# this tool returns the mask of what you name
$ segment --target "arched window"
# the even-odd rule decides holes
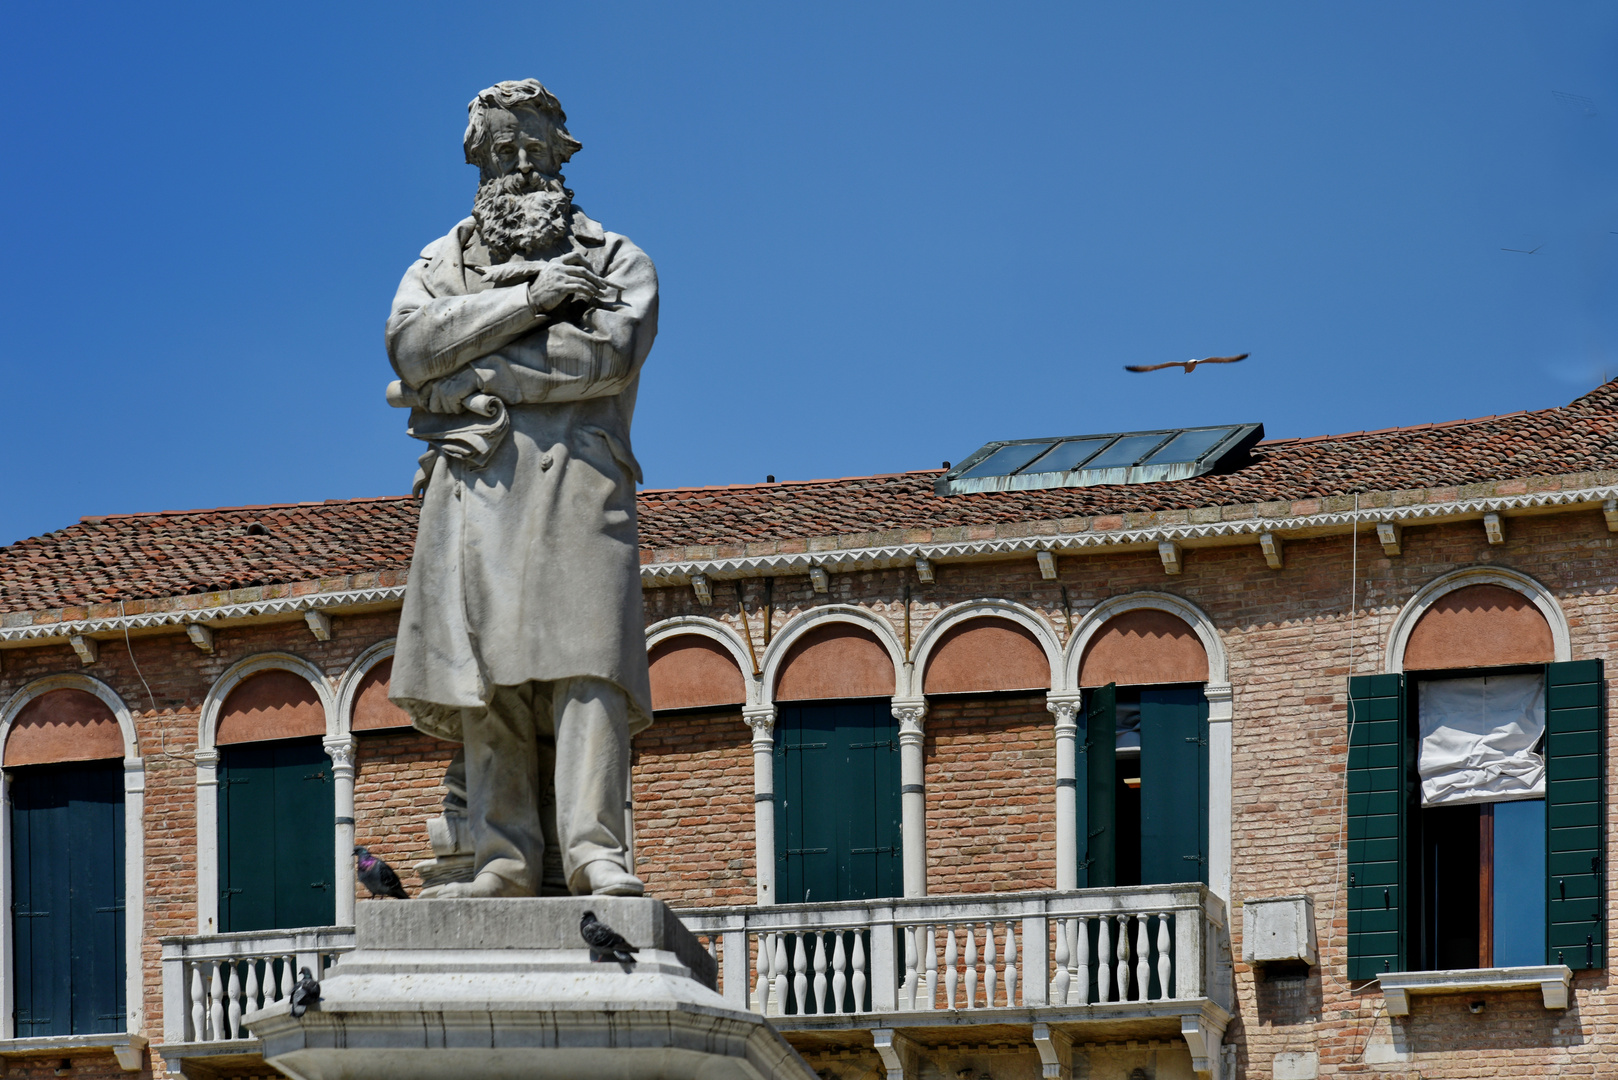
[[[848,622],[830,622],[810,629],[790,644],[776,682],[775,770],[777,897],[782,902],[851,900],[901,895],[903,887],[898,729],[891,707],[896,675],[888,651],[870,631]]]
[[[124,736],[117,717],[101,697],[80,688],[57,688],[26,701],[11,722],[4,748],[10,815],[14,1016],[18,1038],[117,1032],[126,1028]]]
[[[1088,638],[1080,663],[1080,683],[1084,690],[1082,792],[1076,802],[1079,885],[1092,887],[1208,881],[1209,802],[1207,654],[1195,630],[1181,617],[1159,608],[1136,607],[1109,618]]]
[[[329,925],[335,920],[336,885],[333,858],[334,789],[332,767],[321,740],[327,729],[323,701],[305,677],[293,671],[271,668],[249,676],[231,690],[221,706],[215,743],[218,747],[219,924],[222,932]]]

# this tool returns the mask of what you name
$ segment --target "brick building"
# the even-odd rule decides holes
[[[1256,443],[1252,428],[1156,469],[1168,432],[1109,472],[1102,456],[1125,443],[993,446],[950,470],[840,480],[642,492],[639,523],[657,722],[635,742],[632,818],[637,871],[712,947],[727,997],[765,1009],[827,1080],[1378,1076],[1599,1075],[1617,1067],[1618,993],[1609,986],[1605,658],[1618,629],[1608,596],[1618,583],[1618,382],[1558,409],[1380,432]],[[0,550],[0,720],[7,812],[0,816],[0,887],[11,914],[0,938],[0,1054],[18,1074],[271,1076],[239,1016],[287,987],[294,965],[327,963],[352,945],[355,842],[387,858],[415,892],[453,747],[413,731],[385,698],[392,645],[414,534],[414,501],[383,499],[99,517]]]

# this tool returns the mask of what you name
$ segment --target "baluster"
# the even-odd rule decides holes
[[[1016,925],[1014,921],[1008,920],[1006,924],[1005,971],[1005,991],[1007,1008],[1016,1007],[1016,995],[1018,972],[1016,964],[1017,956]]]
[[[258,970],[260,961],[256,959],[250,959],[247,963],[247,980],[245,990],[245,1006],[244,1011],[253,1011],[262,1007],[260,1000],[260,986]]]
[[[229,972],[227,996],[227,1007],[230,1038],[240,1038],[242,1009],[241,1004],[242,987],[238,962],[233,961],[228,962]]]
[[[207,1034],[205,1026],[204,991],[202,972],[202,964],[193,962],[191,966],[190,993],[190,1014],[193,1040],[199,1042],[207,1041]]]
[[[772,952],[768,935],[760,934],[755,937],[757,953],[755,964],[756,975],[755,1006],[762,1015],[769,1015],[768,1007],[772,976],[771,967]]]
[[[1069,968],[1070,954],[1067,931],[1069,920],[1055,919],[1054,924],[1055,943],[1054,954],[1055,971],[1051,982],[1052,988],[1051,1004],[1065,1006],[1068,1002],[1068,990],[1071,979]]]
[[[905,996],[908,1011],[915,1011],[918,989],[918,960],[916,934],[917,928],[913,926],[905,926],[906,967]]]
[[[1087,1005],[1091,1002],[1089,997],[1091,974],[1090,970],[1089,917],[1081,917],[1073,920],[1074,946],[1073,951],[1076,970],[1076,990],[1077,1004]]]
[[[1168,913],[1161,912],[1157,914],[1157,948],[1158,952],[1157,963],[1158,979],[1160,987],[1160,998],[1168,999],[1173,996],[1170,991],[1172,970],[1170,955],[1171,950]]]
[[[1150,958],[1150,940],[1147,914],[1136,916],[1136,964],[1135,977],[1138,989],[1138,999],[1144,1001],[1149,997],[1151,969]]]
[[[1111,944],[1111,920],[1104,915],[1099,918],[1098,938],[1096,956],[1097,989],[1098,987],[1097,1003],[1105,1003],[1111,1000],[1112,951]]]
[[[945,927],[946,936],[945,957],[946,1004],[948,1009],[952,1011],[956,1009],[956,993],[958,981],[957,929],[953,924]]]
[[[775,1011],[779,1014],[785,1014],[789,1007],[789,986],[788,965],[786,953],[786,940],[790,935],[786,933],[777,933],[772,935],[773,949],[772,969],[774,976]]]
[[[966,940],[965,965],[965,1008],[972,1009],[977,1007],[976,993],[978,980],[977,965],[976,927],[972,922],[964,925]]]
[[[1130,984],[1129,944],[1128,935],[1128,915],[1121,914],[1117,916],[1118,928],[1116,960],[1116,977],[1118,992],[1117,1000],[1121,1002],[1129,1000]]]
[[[929,925],[926,929],[926,959],[925,1008],[929,1010],[936,1009],[936,996],[938,980],[938,963],[935,926]]]
[[[280,991],[277,1000],[289,999],[296,981],[295,972],[296,956],[289,955],[282,958],[281,979]]]
[[[984,970],[986,1007],[991,1008],[995,1007],[995,996],[997,979],[996,948],[993,922],[985,922]]]
[[[801,930],[796,935],[797,942],[793,958],[793,1003],[798,1015],[809,1014],[808,983],[807,973],[808,969],[808,950],[805,932]]]
[[[824,939],[826,932],[817,930],[813,933],[814,949],[814,989],[817,1014],[826,1014],[825,1002],[828,984],[826,973],[827,963]]]
[[[867,987],[866,958],[862,932],[855,931],[853,937],[853,976],[852,980],[853,996],[850,1013],[859,1013],[865,1011],[866,991]]]
[[[211,965],[212,969],[209,994],[210,999],[209,1014],[210,1040],[222,1040],[230,1037],[224,1032],[225,1014],[223,1005],[224,987],[221,962],[216,962]]]
[[[834,943],[832,964],[833,968],[832,988],[833,996],[833,1012],[840,1014],[855,1011],[851,1009],[845,1010],[845,993],[847,985],[845,943],[845,932],[838,930],[833,932]]]

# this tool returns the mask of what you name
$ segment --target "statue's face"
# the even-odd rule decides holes
[[[537,110],[520,107],[513,111],[493,109],[486,112],[485,119],[490,136],[486,167],[487,172],[494,177],[521,174],[537,173],[554,176],[559,173],[563,162],[558,159],[551,136],[553,129],[552,122]]]

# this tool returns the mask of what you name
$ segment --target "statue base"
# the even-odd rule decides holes
[[[762,1016],[729,1005],[715,990],[715,961],[663,902],[646,898],[589,896],[564,898],[373,901],[356,905],[356,950],[340,958],[321,981],[321,1001],[297,1019],[285,1000],[243,1017],[253,1036],[262,1040],[264,1060],[294,1080],[437,1080],[444,1076],[520,1080],[817,1080],[812,1070]],[[594,961],[579,932],[580,917],[588,909],[640,949],[634,965]]]

